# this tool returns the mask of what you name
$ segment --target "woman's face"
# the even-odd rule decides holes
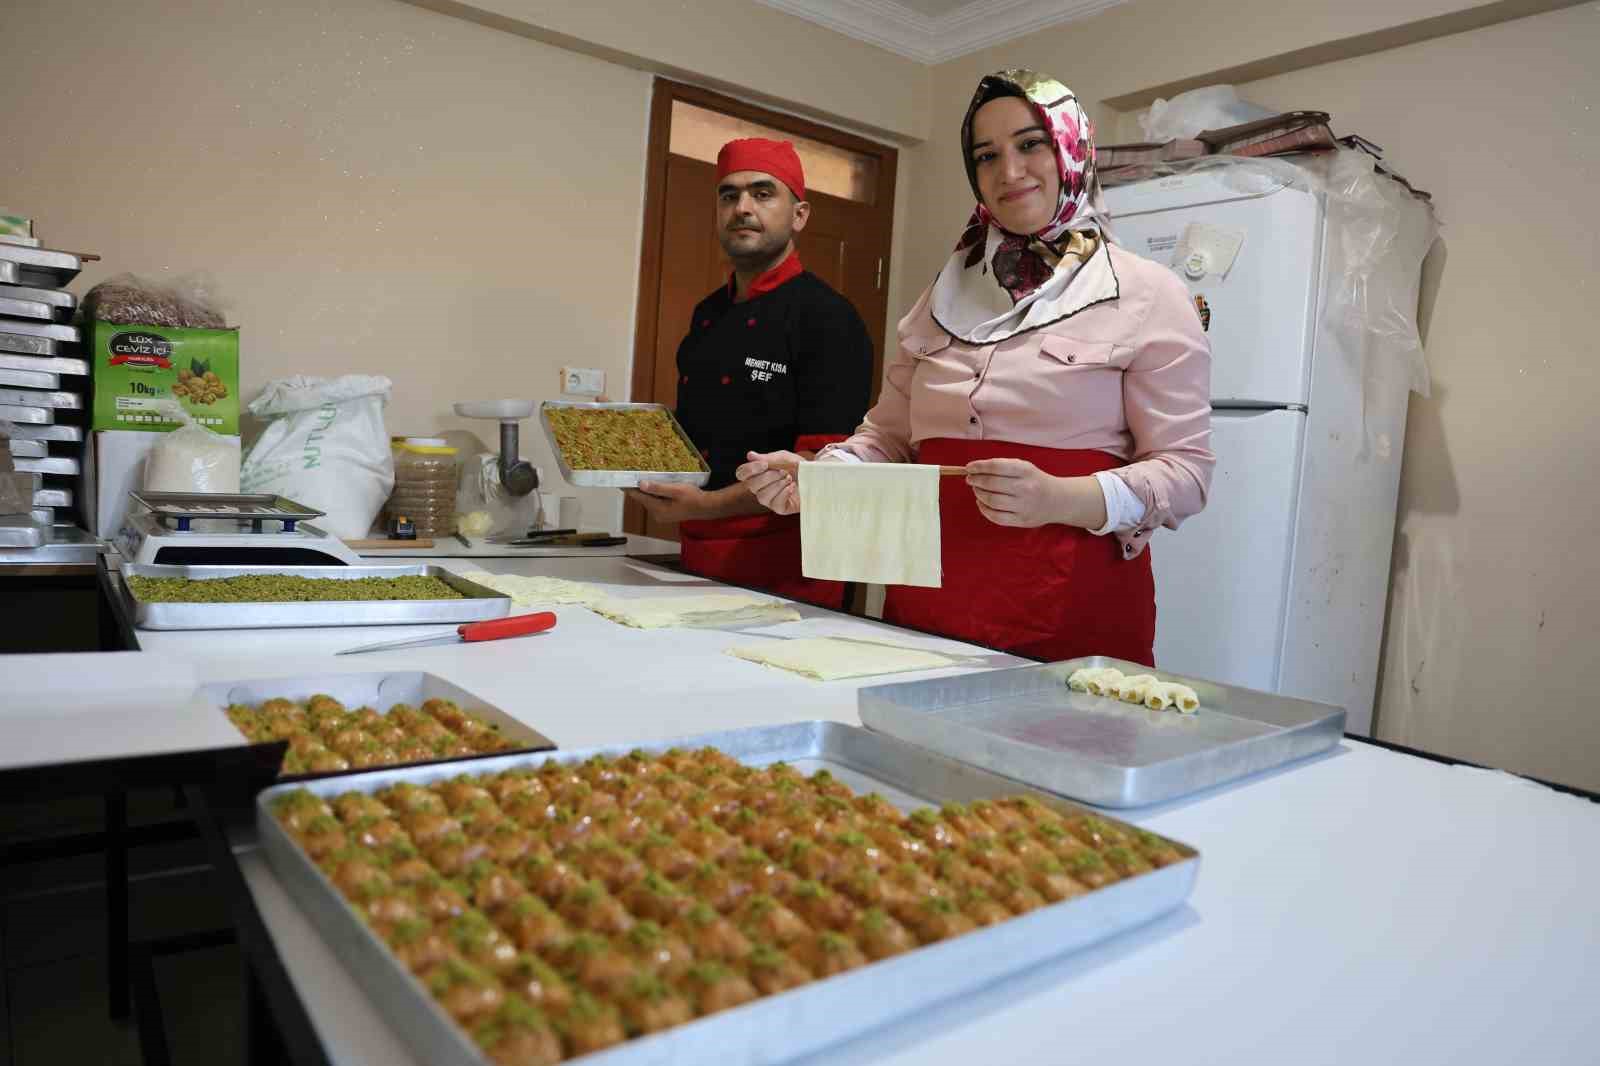
[[[1000,97],[985,104],[973,115],[971,152],[981,200],[1003,229],[1021,235],[1030,235],[1044,228],[1054,215],[1060,188],[1059,170],[1049,136],[1033,108],[1017,97]]]

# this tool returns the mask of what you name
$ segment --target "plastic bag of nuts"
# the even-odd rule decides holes
[[[121,325],[153,325],[180,328],[226,328],[226,320],[219,307],[209,279],[199,274],[185,275],[163,283],[124,272],[93,287],[84,299],[85,312],[90,318]]]

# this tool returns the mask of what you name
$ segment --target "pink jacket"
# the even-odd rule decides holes
[[[1128,463],[1114,471],[1144,504],[1145,515],[1136,528],[1118,534],[1128,559],[1141,553],[1155,527],[1173,528],[1204,508],[1215,458],[1210,449],[1210,349],[1197,312],[1183,283],[1165,268],[1108,243],[1080,269],[1111,274],[1084,288],[1113,294],[1099,302],[1088,300],[1054,323],[995,344],[978,346],[954,339],[937,325],[929,311],[930,288],[898,326],[899,350],[887,365],[881,397],[852,437],[838,446],[868,461],[914,462],[919,442],[932,438],[996,439],[1052,448],[1102,450]]]

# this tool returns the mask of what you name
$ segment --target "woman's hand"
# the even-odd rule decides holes
[[[797,513],[800,507],[797,481],[799,464],[803,461],[801,456],[791,451],[779,451],[768,453],[758,453],[753,451],[746,454],[749,461],[736,468],[735,477],[746,485],[757,501],[777,514],[784,515]]]
[[[990,521],[1001,525],[1026,528],[1058,523],[1093,529],[1103,526],[1106,518],[1104,500],[1097,481],[1092,477],[1059,478],[1046,473],[1030,462],[1018,459],[998,458],[967,463],[967,481],[974,491],[980,512]]]

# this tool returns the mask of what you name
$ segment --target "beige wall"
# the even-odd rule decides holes
[[[454,419],[450,402],[473,397],[554,397],[563,363],[602,368],[612,389],[625,390],[631,351],[649,76],[390,0],[228,0],[208,5],[203,20],[164,0],[25,0],[15,18],[30,30],[0,39],[0,63],[11,85],[49,87],[30,92],[28,118],[7,123],[7,151],[0,186],[9,205],[33,214],[47,243],[102,254],[76,286],[80,292],[108,273],[128,270],[159,275],[209,268],[242,331],[242,396],[250,399],[268,379],[290,374],[384,373],[396,382],[387,422],[394,433],[477,426],[493,442],[494,426]],[[599,526],[621,510],[615,493],[597,493],[588,505]],[[546,445],[538,438],[524,452],[554,474]]]
[[[1600,8],[1591,4],[1244,85],[1240,92],[1268,106],[1330,109],[1339,125],[1382,144],[1400,172],[1435,194],[1444,229],[1430,270],[1437,278],[1425,336],[1434,392],[1410,405],[1378,722],[1384,739],[1594,788],[1600,787],[1600,717],[1584,680],[1600,638],[1600,563],[1595,562],[1600,448],[1597,286],[1600,258],[1594,194],[1600,185]]]
[[[907,234],[906,269],[928,275],[946,257],[972,205],[957,146],[959,120],[981,75],[1005,67],[1031,67],[1057,76],[1076,91],[1107,143],[1118,136],[1118,116],[1158,96],[1202,84],[1261,78],[1504,19],[1517,14],[1570,4],[1573,0],[1383,0],[1306,0],[1287,6],[1279,0],[1130,0],[1088,19],[1069,22],[951,60],[934,68],[929,136],[915,153],[928,180],[914,191],[913,216],[926,219]]]
[[[1593,200],[1600,149],[1600,9],[1590,3],[1442,36],[1442,31],[1532,9],[1527,5],[1467,6],[1444,0],[1400,0],[1386,5],[1305,4],[1288,16],[1272,0],[1137,0],[1100,15],[946,63],[935,71],[933,134],[922,148],[925,178],[913,187],[904,277],[932,276],[972,204],[956,145],[956,125],[979,75],[1004,66],[1036,66],[1068,81],[1106,130],[1137,134],[1123,112],[1162,89],[1252,71],[1281,71],[1240,88],[1265,106],[1330,109],[1341,132],[1358,132],[1385,146],[1399,171],[1436,194],[1444,241],[1427,264],[1424,309],[1434,397],[1412,402],[1378,713],[1380,737],[1577,784],[1600,788],[1600,720],[1578,686],[1600,630],[1600,569],[1585,550],[1600,517],[1592,485],[1600,434],[1590,409],[1600,381],[1594,358],[1594,281],[1600,260]],[[1334,53],[1360,57],[1307,65]]]
[[[622,65],[737,93],[742,97],[889,139],[915,141],[928,135],[930,69],[924,65],[750,0],[696,0],[663,4],[654,0],[584,0],[551,3],[547,0],[405,0],[586,53]]]

